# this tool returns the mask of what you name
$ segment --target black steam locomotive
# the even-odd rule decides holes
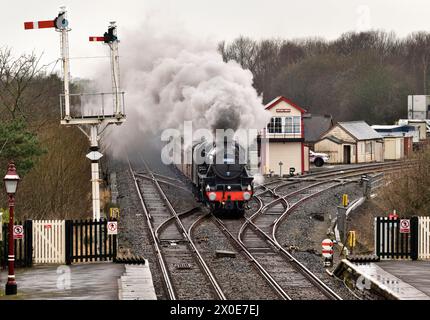
[[[189,161],[183,161],[177,167],[184,175],[190,179],[194,186],[196,194],[200,201],[208,204],[214,212],[232,216],[243,215],[246,204],[251,198],[253,194],[253,178],[249,173],[246,162],[246,152],[244,148],[235,142],[228,143],[224,140],[224,148],[217,148],[215,143],[209,143],[205,141],[201,141],[192,145],[188,150],[184,150],[182,159],[186,159],[184,153],[187,152]]]

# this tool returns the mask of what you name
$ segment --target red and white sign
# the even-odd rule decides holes
[[[333,254],[333,241],[329,239],[324,239],[322,242],[322,253],[323,257],[327,258],[331,258]]]
[[[389,218],[390,220],[394,219],[398,219],[398,214],[397,216],[396,210],[393,210],[393,212],[389,214]]]
[[[116,235],[118,233],[117,226],[117,222],[115,221],[110,221],[107,223],[108,235]]]
[[[400,233],[410,233],[410,220],[408,219],[401,219],[400,222]]]
[[[45,224],[44,227],[46,229],[51,229],[52,227],[52,225],[50,224]]]
[[[291,111],[291,109],[276,109],[276,112],[279,113],[290,113]]]
[[[24,233],[24,229],[22,225],[15,225],[13,228],[13,239],[23,239]]]

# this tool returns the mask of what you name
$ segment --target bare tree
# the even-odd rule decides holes
[[[225,42],[221,42],[218,47],[219,52],[222,54],[224,61],[234,60],[240,64],[244,69],[248,69],[254,73],[257,60],[258,50],[257,45],[255,41],[251,39],[246,37],[241,36],[236,39],[229,45],[226,45]]]
[[[34,53],[30,54],[23,54],[16,58],[14,57],[10,48],[0,48],[0,105],[7,113],[10,119],[14,119],[19,116],[23,118],[27,118],[27,111],[26,109],[32,101],[36,100],[41,95],[41,91],[33,92],[33,96],[30,97],[25,95],[26,92],[33,81],[40,73],[45,66],[40,66],[41,56],[37,57]]]
[[[421,72],[422,86],[423,90],[422,94],[426,95],[428,91],[428,78],[430,59],[430,34],[423,32],[419,32],[411,35],[407,38],[406,43],[408,49],[407,54],[407,58],[413,65],[415,71]]]

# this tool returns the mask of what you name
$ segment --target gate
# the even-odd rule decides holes
[[[32,239],[33,243],[33,259],[34,263],[47,263],[60,264],[65,263],[65,220],[33,220],[33,235]]]
[[[117,252],[117,234],[108,235],[107,225],[108,221],[104,218],[99,220],[66,220],[66,263],[70,264],[74,262],[105,261],[111,260],[115,261]]]
[[[377,217],[375,220],[375,253],[382,259],[407,259],[418,260],[418,217],[414,217],[410,218],[410,233],[400,233],[400,219],[390,219],[386,217]]]
[[[102,219],[98,221],[94,220],[27,220],[24,224],[24,238],[14,240],[15,256],[15,266],[20,267],[30,267],[32,263],[41,264],[70,264],[74,262],[108,261],[116,261],[117,249],[117,235],[108,233],[108,220]],[[2,229],[3,240],[0,249],[0,266],[4,268],[7,266],[8,244],[8,233],[7,224],[3,224]]]

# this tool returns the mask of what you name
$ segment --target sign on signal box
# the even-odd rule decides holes
[[[118,232],[117,227],[117,222],[115,221],[109,221],[107,224],[108,235],[117,235]]]
[[[23,239],[24,233],[24,229],[22,225],[15,225],[13,228],[13,239]]]
[[[400,222],[400,233],[410,233],[410,220],[408,219],[401,219]]]

